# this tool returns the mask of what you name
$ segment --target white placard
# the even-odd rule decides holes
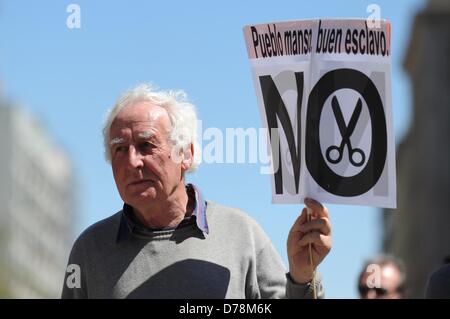
[[[264,126],[269,129],[272,164],[272,202],[277,203],[301,203],[306,196],[323,202],[396,208],[395,144],[393,132],[391,92],[390,23],[384,20],[377,21],[372,28],[364,19],[328,19],[282,22],[245,26],[244,34],[258,102]]]

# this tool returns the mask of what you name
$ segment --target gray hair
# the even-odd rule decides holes
[[[140,102],[148,101],[155,105],[162,107],[167,111],[171,124],[171,130],[168,135],[171,141],[178,150],[185,151],[192,145],[194,146],[194,157],[191,165],[188,171],[194,171],[199,163],[199,152],[197,140],[197,116],[195,108],[192,104],[187,101],[187,94],[183,91],[158,91],[150,84],[141,84],[131,89],[130,89],[120,96],[113,107],[107,112],[105,124],[102,132],[103,132],[105,158],[110,164],[111,160],[110,139],[110,130],[112,123],[119,112],[125,107]]]

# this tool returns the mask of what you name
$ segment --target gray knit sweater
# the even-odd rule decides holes
[[[63,285],[62,298],[286,298],[312,298],[312,284],[296,285],[289,279],[280,257],[267,236],[254,220],[239,210],[222,206],[208,200],[206,212],[209,228],[209,234],[204,234],[194,223],[174,230],[155,231],[149,234],[133,234],[125,240],[117,241],[122,211],[93,225],[83,232],[76,241],[70,254],[68,271]],[[323,289],[319,279],[317,285],[319,297],[323,297]],[[79,274],[75,273],[73,264],[79,269]]]

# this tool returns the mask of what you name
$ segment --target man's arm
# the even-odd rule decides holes
[[[313,298],[313,291],[312,282],[300,284],[293,281],[289,273],[288,274],[280,256],[268,238],[265,238],[265,244],[261,250],[256,254],[256,272],[258,291],[257,296],[254,297],[266,299],[267,298],[279,298],[302,299],[309,299]],[[320,276],[316,276],[316,290],[318,298],[324,298],[324,291]]]
[[[82,253],[83,251],[80,246],[79,240],[77,240],[73,246],[70,255],[64,279],[62,291],[61,296],[62,299],[81,299],[88,298],[86,288],[86,281],[85,279],[83,257]]]

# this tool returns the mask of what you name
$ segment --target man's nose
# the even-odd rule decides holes
[[[142,154],[134,147],[132,145],[129,149],[128,160],[129,165],[133,168],[139,168],[143,167],[143,158]]]

